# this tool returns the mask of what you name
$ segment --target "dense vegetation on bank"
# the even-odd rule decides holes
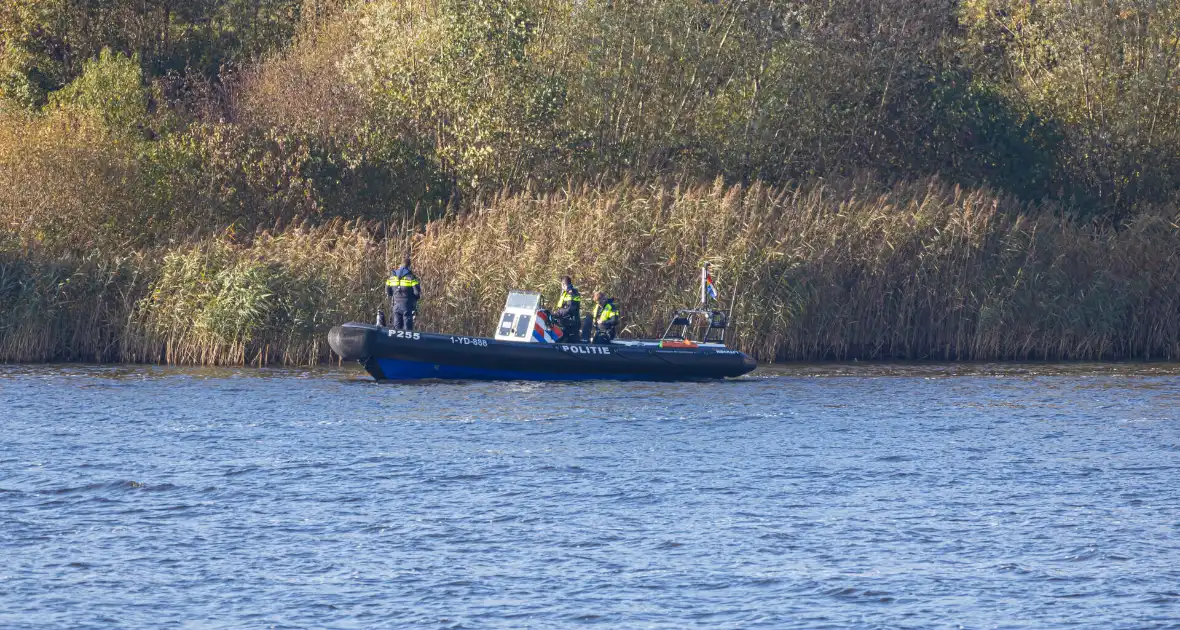
[[[653,332],[668,309],[689,297],[697,264],[712,260],[741,325],[738,344],[762,358],[1106,358],[1178,356],[1177,201],[1180,190],[1180,5],[1139,0],[809,0],[578,2],[559,0],[250,0],[68,2],[8,0],[0,15],[0,361],[61,359],[260,363],[325,361],[324,330],[336,321],[371,318],[388,265],[412,247],[426,278],[425,326],[485,333],[507,285],[548,289],[564,271],[618,295],[634,332]]]
[[[743,188],[718,182],[712,187],[628,184],[496,197],[474,211],[432,222],[424,231],[389,232],[382,224],[336,220],[316,226],[305,222],[258,232],[245,244],[228,234],[162,250],[56,258],[5,253],[0,265],[5,327],[0,332],[0,355],[10,360],[78,359],[218,363],[307,363],[332,359],[323,332],[337,321],[371,317],[382,300],[381,284],[390,262],[412,247],[427,290],[421,321],[425,328],[486,335],[503,302],[505,286],[539,288],[554,297],[557,270],[574,272],[584,289],[603,288],[618,296],[631,335],[658,333],[670,312],[694,296],[698,260],[715,261],[722,296],[733,301],[738,347],[762,359],[1073,359],[1180,357],[1180,255],[1180,234],[1171,216],[1144,212],[1117,229],[1107,224],[1063,220],[1056,210],[1030,211],[1009,198],[930,181],[899,185],[883,191],[872,185]]]

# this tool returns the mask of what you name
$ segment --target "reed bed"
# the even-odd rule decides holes
[[[778,188],[640,186],[630,184],[604,189],[581,189],[538,197],[522,196],[499,198],[477,213],[433,225],[414,242],[430,296],[422,321],[472,334],[489,331],[506,286],[556,291],[556,277],[569,272],[584,291],[601,289],[619,298],[629,333],[640,337],[660,333],[673,309],[695,301],[699,264],[710,261],[726,308],[733,306],[736,346],[762,360],[840,360],[863,359],[954,360],[1171,358],[1178,355],[1177,296],[1171,288],[1180,277],[1177,249],[1180,233],[1166,212],[1146,212],[1121,229],[1071,221],[1050,207],[1033,209],[985,190],[965,190],[930,180],[880,190],[868,185],[835,188],[824,185]]]
[[[357,221],[272,228],[250,236],[208,238],[190,245],[109,256],[57,257],[13,245],[0,247],[0,361],[64,360],[159,362],[186,364],[312,364],[333,360],[324,335],[333,324],[351,320],[369,321],[384,299],[382,279],[409,250],[425,285],[420,327],[472,335],[489,335],[508,288],[541,290],[554,299],[559,275],[570,273],[585,294],[599,288],[616,297],[624,312],[625,336],[658,335],[673,309],[696,302],[698,265],[711,262],[724,307],[733,310],[735,346],[764,361],[811,360],[1070,360],[1163,359],[1180,357],[1180,301],[1174,289],[1180,278],[1180,233],[1168,209],[1145,210],[1120,228],[1065,219],[1053,206],[1032,208],[984,189],[967,190],[928,179],[885,188],[864,184],[777,187],[624,183],[607,187],[572,187],[552,194],[500,194],[468,212],[402,231]]]

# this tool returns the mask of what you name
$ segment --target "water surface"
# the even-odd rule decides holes
[[[0,627],[553,628],[591,626],[607,628],[1039,627],[1140,628],[1180,626],[1180,370],[1170,365],[884,366],[831,365],[760,371],[748,379],[708,384],[593,383],[589,384],[467,383],[376,385],[357,370],[191,370],[148,367],[0,366]]]

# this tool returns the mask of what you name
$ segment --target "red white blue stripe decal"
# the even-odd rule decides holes
[[[540,343],[555,343],[561,333],[560,329],[555,327],[551,327],[546,314],[542,312],[537,312],[533,332],[533,339]]]

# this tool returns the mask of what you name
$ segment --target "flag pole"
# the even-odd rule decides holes
[[[701,270],[700,281],[700,308],[706,308],[708,305],[708,295],[707,284],[709,263],[705,262]]]

